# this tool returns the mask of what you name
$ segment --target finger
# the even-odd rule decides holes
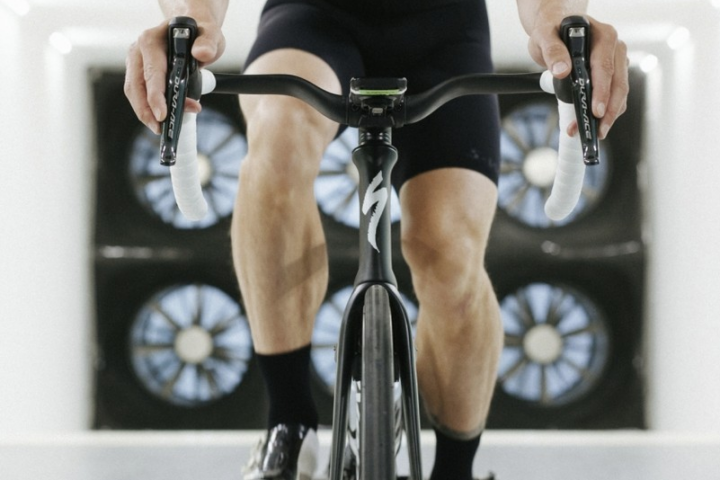
[[[155,120],[159,122],[163,121],[167,113],[167,109],[165,99],[165,87],[167,67],[167,42],[166,37],[167,25],[164,23],[154,29],[148,30],[143,34],[138,42],[142,56],[143,76],[147,97],[147,102],[153,113]]]
[[[206,28],[200,27],[198,36],[194,43],[192,50],[193,57],[203,66],[212,63],[220,57],[224,51],[225,47],[225,40],[223,35],[219,29],[215,28]]]
[[[607,109],[601,120],[599,128],[599,135],[601,139],[606,138],[608,132],[619,116],[620,116],[627,110],[627,99],[629,92],[629,61],[627,55],[627,47],[623,42],[619,42],[616,50],[615,67],[610,96]]]
[[[200,113],[202,109],[201,104],[200,102],[194,99],[187,97],[185,103],[185,112],[194,113]]]
[[[570,72],[571,59],[567,48],[560,38],[557,29],[548,29],[539,32],[534,35],[534,41],[540,50],[540,54],[545,65],[556,78],[565,78]]]
[[[568,126],[566,132],[568,136],[573,137],[578,133],[579,129],[578,124],[576,120],[573,120]]]
[[[138,119],[154,132],[159,135],[160,129],[159,124],[154,115],[147,101],[147,94],[143,74],[142,57],[138,49],[137,43],[132,45],[126,60],[126,72],[124,86],[124,92],[130,103]]]
[[[593,94],[592,105],[592,109],[594,114],[597,118],[601,118],[605,116],[612,89],[613,80],[615,75],[616,63],[616,50],[618,43],[618,36],[616,31],[612,26],[591,20],[593,40],[590,62],[592,73]]]

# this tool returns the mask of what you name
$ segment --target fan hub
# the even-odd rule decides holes
[[[183,362],[191,364],[200,364],[212,355],[214,346],[211,334],[203,328],[198,326],[193,326],[179,332],[175,340],[175,352]]]
[[[550,325],[544,324],[533,326],[525,335],[523,341],[523,345],[526,356],[531,360],[536,363],[547,365],[555,362],[561,357],[563,350],[563,340],[560,334],[556,328]]]

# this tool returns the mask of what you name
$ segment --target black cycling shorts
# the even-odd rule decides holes
[[[453,76],[471,73],[489,73],[493,70],[491,58],[488,20],[484,2],[480,0],[465,0],[433,8],[417,9],[403,14],[367,9],[362,0],[357,0],[358,8],[340,7],[331,0],[269,0],[263,9],[257,38],[250,52],[246,65],[265,53],[276,49],[291,48],[306,51],[323,59],[336,73],[346,95],[352,77],[405,77],[408,81],[408,94],[422,92]],[[393,172],[393,183],[398,190],[405,181],[421,173],[444,167],[458,167],[478,171],[497,184],[499,161],[499,115],[496,96],[472,96],[453,100],[419,123],[396,129],[393,133],[393,143],[399,150],[399,161]]]

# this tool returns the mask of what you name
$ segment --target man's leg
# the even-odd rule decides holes
[[[314,318],[325,294],[328,272],[325,240],[314,195],[313,185],[323,152],[337,131],[338,126],[302,102],[285,96],[241,96],[241,106],[247,122],[248,154],[241,167],[238,192],[231,230],[234,263],[251,328],[257,359],[265,378],[270,403],[269,438],[245,478],[286,478],[272,471],[292,471],[294,462],[304,462],[300,448],[304,449],[317,428],[317,415],[310,391],[310,345]],[[302,51],[285,49],[272,51],[256,59],[247,69],[247,74],[285,73],[301,76],[329,91],[340,92],[340,85],[332,69],[318,57]],[[287,448],[282,452],[274,452],[272,448]]]
[[[437,457],[432,479],[440,478],[449,467],[463,467],[465,472],[452,478],[468,478],[480,434],[485,426],[496,378],[497,365],[503,342],[503,333],[497,300],[484,267],[484,255],[497,200],[497,187],[484,176],[471,170],[448,168],[423,173],[407,181],[400,194],[403,209],[402,232],[403,253],[412,271],[414,288],[420,303],[417,337],[419,384],[427,410],[436,426],[439,440],[438,456],[448,457],[447,453],[465,455],[466,459],[455,458],[457,465],[443,465],[444,459]]]
[[[266,354],[287,352],[308,344],[312,333],[312,322],[325,294],[327,279],[326,245],[313,189],[313,185],[323,153],[337,131],[337,125],[301,101],[285,96],[260,96],[246,95],[241,97],[241,107],[247,123],[248,154],[241,167],[240,181],[231,231],[234,263],[251,326],[256,352]],[[277,50],[259,57],[247,70],[247,74],[284,73],[298,75],[330,91],[340,93],[340,85],[332,69],[318,57],[298,50]]]

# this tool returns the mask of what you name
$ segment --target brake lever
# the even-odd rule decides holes
[[[567,47],[571,57],[572,67],[570,75],[562,80],[554,79],[555,89],[558,98],[563,101],[574,105],[583,154],[583,160],[586,165],[595,165],[600,163],[597,129],[597,120],[594,116],[591,109],[592,91],[590,60],[590,25],[587,19],[581,16],[571,16],[564,19],[560,27],[560,36]]]
[[[199,100],[199,92],[195,92],[200,82],[194,81],[199,72],[197,61],[191,55],[192,46],[197,35],[197,23],[191,17],[175,17],[169,22],[167,43],[168,47],[168,56],[166,94],[167,115],[162,124],[160,155],[162,166],[173,166],[176,161],[178,143],[184,111],[185,101],[188,95]]]

